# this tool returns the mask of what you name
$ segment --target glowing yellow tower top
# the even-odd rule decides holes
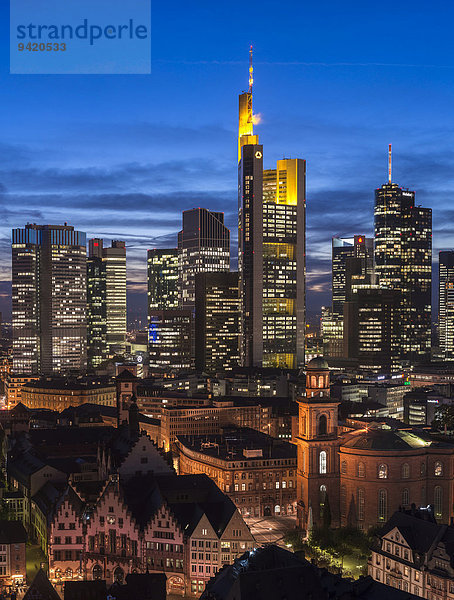
[[[249,86],[248,91],[239,95],[239,123],[238,146],[238,161],[241,161],[241,149],[243,145],[247,145],[258,144],[258,136],[253,134],[253,120],[252,97],[253,76],[252,53],[252,44],[249,52],[250,56],[249,73]]]

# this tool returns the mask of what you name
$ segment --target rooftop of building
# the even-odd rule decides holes
[[[257,598],[261,600],[274,600],[279,597],[288,600],[331,600],[353,598],[360,600],[404,600],[415,599],[415,596],[377,582],[370,577],[363,577],[355,581],[331,573],[324,569],[318,568],[301,556],[274,545],[269,545],[245,553],[235,560],[233,564],[224,566],[208,583],[200,600],[229,600],[233,597],[237,600],[249,600]]]
[[[27,533],[21,521],[10,521],[1,519],[0,522],[0,544],[14,544],[25,543],[27,540]]]
[[[396,528],[409,545],[411,549],[420,555],[433,552],[439,543],[443,544],[445,550],[450,559],[452,565],[454,565],[454,525],[448,525],[438,524],[433,516],[433,507],[429,507],[417,509],[414,504],[410,510],[401,510],[394,513],[378,534],[378,537],[383,537]]]
[[[286,441],[277,439],[252,429],[231,427],[223,430],[221,434],[217,435],[177,436],[177,440],[184,447],[207,456],[227,461],[235,461],[240,460],[245,461],[261,459],[291,459],[296,460],[297,452],[296,446]]]
[[[91,377],[87,376],[85,377],[44,377],[28,383],[22,388],[28,390],[44,389],[49,390],[59,390],[80,391],[96,389],[109,387],[110,388],[115,389],[115,385],[109,377]]]
[[[348,438],[341,447],[359,450],[384,451],[400,451],[419,450],[427,447],[450,448],[454,448],[453,444],[437,440],[432,437],[428,431],[422,429],[404,430],[394,429],[385,426],[381,427],[368,427],[351,433]]]

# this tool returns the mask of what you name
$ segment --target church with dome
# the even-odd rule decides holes
[[[366,424],[359,430],[349,423],[343,424],[338,421],[338,401],[330,397],[330,377],[328,363],[321,357],[316,357],[307,364],[305,394],[298,399],[299,410],[297,431],[293,441],[297,444],[297,508],[299,525],[306,531],[318,526],[353,526],[365,531],[372,527],[383,524],[399,508],[406,508],[432,505],[435,517],[439,523],[448,523],[453,515],[454,497],[453,475],[454,471],[454,445],[432,437],[427,430],[411,428],[402,423],[402,427],[393,429],[383,423]]]

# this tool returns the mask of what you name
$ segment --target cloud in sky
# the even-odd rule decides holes
[[[151,122],[133,123],[118,123],[115,137],[107,124],[81,123],[78,130],[70,123],[66,132],[52,131],[44,142],[30,137],[28,145],[22,142],[0,144],[0,205],[3,217],[0,227],[0,276],[7,283],[10,277],[10,228],[23,226],[27,222],[68,223],[92,236],[126,240],[128,255],[128,277],[131,305],[143,308],[146,279],[146,249],[153,247],[176,246],[176,233],[181,228],[181,211],[197,206],[223,211],[232,235],[232,264],[236,261],[237,217],[236,172],[234,146],[235,132],[219,125],[208,124],[199,128],[171,126]],[[377,121],[373,126],[336,124],[330,119],[296,119],[292,122],[266,119],[257,129],[265,148],[265,167],[271,167],[280,154],[283,138],[287,140],[285,156],[301,156],[307,159],[307,219],[308,307],[313,310],[330,301],[330,238],[335,235],[373,234],[373,189],[384,182],[386,174],[386,146],[383,133]],[[401,127],[394,163],[394,180],[417,191],[417,202],[434,208],[434,250],[453,245],[449,224],[454,216],[451,205],[454,188],[454,152],[441,144],[445,139],[439,129],[428,130],[422,126],[411,130]],[[62,153],[55,152],[55,143],[66,139]],[[40,144],[54,149],[48,153],[35,151]],[[0,295],[0,304],[7,314],[5,298]],[[175,140],[175,147],[181,148],[181,152],[171,152]]]

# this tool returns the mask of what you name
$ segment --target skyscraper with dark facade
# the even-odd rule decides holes
[[[305,161],[300,159],[285,159],[278,161],[276,169],[263,171],[263,147],[253,133],[252,90],[252,63],[250,69],[249,90],[239,96],[239,128],[238,141],[239,157],[238,240],[239,288],[241,303],[240,342],[240,358],[243,366],[252,367],[256,366],[294,368],[304,365],[305,282]]]
[[[360,268],[364,273],[373,273],[374,267],[374,256],[373,239],[362,235],[356,235],[351,238],[346,238],[332,237],[332,311],[333,315],[343,318],[343,308],[346,297],[351,290],[348,287],[347,267],[349,267],[350,275],[354,267],[357,272]],[[355,262],[350,259],[357,259]]]
[[[217,371],[224,371],[239,366],[239,332],[240,304],[238,290],[238,272],[215,273],[200,273],[196,275],[195,345],[195,365],[197,370],[213,373]]]
[[[375,261],[380,287],[400,291],[401,297],[398,330],[401,359],[404,365],[410,365],[427,360],[430,356],[431,338],[431,292],[432,214],[431,209],[415,206],[415,192],[400,187],[390,181],[375,191]]]
[[[87,350],[88,366],[93,368],[97,367],[108,358],[107,338],[106,297],[106,273],[104,267],[102,255],[102,240],[92,238],[89,242],[89,250],[87,260]]]
[[[454,360],[454,251],[443,251],[439,253],[439,299],[438,322],[438,328],[439,344],[441,352],[445,360]]]
[[[180,307],[184,309],[195,310],[195,277],[198,272],[228,271],[230,267],[230,231],[224,224],[224,212],[213,212],[203,208],[195,208],[183,212],[183,228],[178,234]]]
[[[87,336],[86,263],[86,235],[70,226],[28,224],[25,228],[13,229],[12,234],[12,313],[13,335],[13,370],[17,373],[31,374],[38,373],[47,374],[77,372],[86,370],[87,355],[86,340]]]

